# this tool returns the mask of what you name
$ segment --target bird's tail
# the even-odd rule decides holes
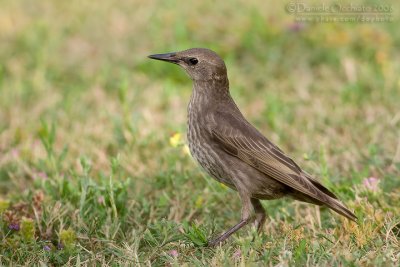
[[[320,205],[325,205],[337,212],[337,213],[342,215],[350,220],[356,222],[357,218],[347,207],[338,200],[337,196],[330,191],[325,187],[318,181],[313,178],[307,173],[303,171],[302,174],[324,195],[323,199],[325,201],[321,201]]]
[[[309,203],[315,204],[321,206],[326,206],[341,215],[355,222],[356,222],[357,218],[354,214],[337,199],[334,198],[326,194],[321,194],[319,198],[318,199],[301,193],[295,192],[290,195],[294,198],[294,199]]]
[[[352,212],[346,207],[338,200],[331,197],[327,196],[327,200],[324,204],[339,214],[340,214],[352,221],[357,222],[357,218],[355,214]]]

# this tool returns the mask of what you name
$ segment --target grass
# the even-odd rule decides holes
[[[193,266],[314,265],[325,266],[398,266],[400,259],[400,115],[399,111],[400,93],[400,34],[396,23],[331,23],[307,24],[293,31],[294,16],[284,12],[284,5],[265,1],[225,3],[212,1],[181,3],[174,1],[63,1],[3,1],[0,14],[0,264],[8,266],[26,265]],[[186,106],[190,95],[191,82],[178,67],[147,60],[148,54],[186,49],[190,47],[209,47],[221,54],[227,63],[233,97],[251,122],[339,196],[360,218],[359,225],[353,224],[325,209],[284,199],[263,202],[269,216],[262,235],[253,239],[255,232],[251,227],[244,228],[219,248],[211,249],[203,246],[208,238],[222,232],[240,220],[240,201],[236,193],[206,176],[191,159],[185,147]],[[377,186],[367,184],[369,176],[377,179]],[[394,15],[398,16],[399,4],[393,0]]]

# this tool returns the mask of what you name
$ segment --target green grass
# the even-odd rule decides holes
[[[399,266],[400,259],[400,59],[398,22],[361,24],[343,23],[308,24],[297,33],[289,29],[295,18],[284,12],[284,5],[265,1],[225,3],[221,1],[201,1],[186,3],[175,1],[38,1],[2,1],[0,16],[0,266],[32,265],[187,266],[273,266],[278,264],[300,266]],[[248,119],[306,169],[336,193],[361,218],[358,226],[325,209],[285,199],[262,202],[269,215],[262,235],[256,237],[255,229],[246,227],[217,249],[204,248],[207,239],[222,232],[240,219],[240,201],[236,193],[206,176],[192,160],[185,148],[186,107],[191,92],[191,82],[179,67],[148,60],[147,54],[175,51],[192,47],[209,47],[221,54],[226,61],[233,96]],[[379,181],[378,187],[371,191],[365,184],[365,178],[376,177]],[[394,16],[398,18],[399,4],[393,0]]]

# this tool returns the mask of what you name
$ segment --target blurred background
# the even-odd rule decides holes
[[[83,237],[91,235],[81,229],[104,231],[107,219],[123,219],[114,236],[101,235],[106,239],[123,241],[134,237],[131,228],[144,233],[149,224],[155,224],[163,218],[173,222],[197,220],[199,224],[216,223],[220,230],[236,221],[239,215],[240,204],[236,195],[205,176],[191,159],[185,146],[186,108],[190,97],[192,82],[178,66],[149,60],[146,55],[202,47],[214,49],[226,62],[233,97],[247,118],[270,139],[331,188],[336,188],[349,199],[355,198],[353,185],[362,184],[364,178],[375,177],[386,192],[399,192],[400,130],[400,58],[399,3],[395,1],[384,2],[392,8],[393,22],[355,23],[318,23],[296,22],[296,15],[285,11],[286,3],[267,1],[127,1],[38,1],[15,0],[1,1],[0,18],[0,191],[5,207],[21,201],[29,202],[35,195],[48,206],[60,205],[65,217],[52,221],[44,215],[35,224],[48,226],[49,238],[44,235],[43,227],[36,231],[37,240],[60,240],[59,229],[68,225],[76,232],[81,244],[88,242]],[[287,208],[279,202],[273,202],[270,216],[279,221],[281,211]],[[89,223],[91,216],[105,219],[95,227]],[[289,207],[285,214],[289,217],[298,212]],[[207,216],[225,214],[207,223]],[[366,1],[372,5],[381,3],[377,1]],[[154,256],[138,253],[147,259]],[[77,209],[81,214],[72,216]],[[218,210],[226,204],[224,212]]]

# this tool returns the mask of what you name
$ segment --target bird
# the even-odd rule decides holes
[[[207,245],[211,247],[218,246],[238,230],[253,221],[257,231],[261,232],[266,219],[266,212],[260,200],[271,200],[286,197],[320,206],[325,206],[352,221],[357,222],[357,217],[339,200],[337,196],[309,174],[300,168],[299,165],[268,139],[246,119],[234,101],[230,93],[229,83],[226,66],[222,58],[212,50],[205,48],[192,48],[183,51],[149,55],[150,59],[160,60],[178,65],[184,69],[193,82],[192,94],[187,109],[187,139],[190,152],[193,157],[206,172],[210,176],[232,189],[237,191],[242,204],[241,219],[238,223],[216,238],[208,241]]]

